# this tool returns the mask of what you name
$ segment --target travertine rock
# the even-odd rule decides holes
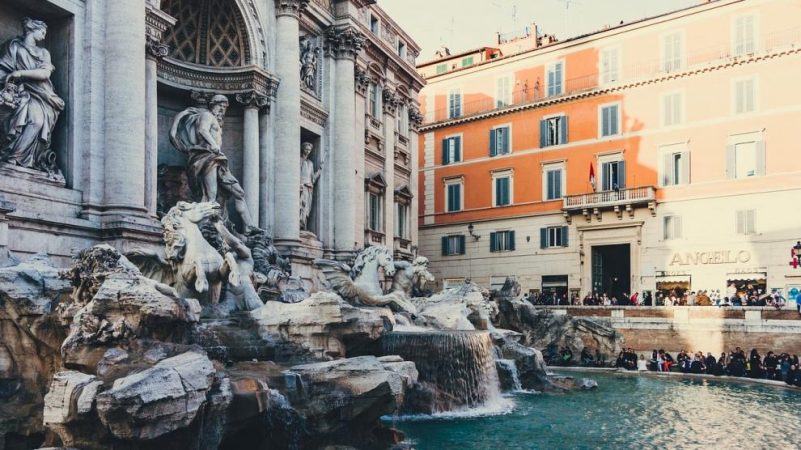
[[[531,389],[539,391],[552,389],[554,387],[547,372],[547,366],[540,351],[534,348],[524,346],[518,342],[521,334],[505,330],[494,330],[491,334],[496,350],[501,358],[513,361],[515,365],[521,386],[521,388],[531,390]]]
[[[79,414],[88,414],[92,409],[97,390],[103,384],[96,377],[75,371],[63,371],[55,374],[51,383],[49,390],[44,399],[44,411],[43,420],[45,425],[52,424],[63,424],[75,420]]]
[[[388,308],[365,307],[355,307],[344,301],[336,294],[317,292],[309,298],[298,303],[290,304],[278,302],[268,302],[261,308],[251,312],[252,317],[256,320],[261,336],[268,341],[278,339],[304,346],[314,355],[322,359],[334,358],[368,353],[386,329],[391,329],[394,322],[394,316]]]
[[[488,299],[488,294],[486,290],[472,283],[466,282],[460,286],[442,291],[427,298],[417,298],[411,299],[417,308],[419,317],[414,320],[415,325],[427,326],[442,330],[486,330],[490,325],[490,317],[494,314],[495,306]]]
[[[215,370],[211,362],[203,353],[188,352],[177,356],[163,360],[150,369],[115,380],[111,389],[102,393],[97,396],[97,410],[99,418],[115,437],[128,440],[149,440],[190,425],[199,413],[201,407],[206,401],[213,382]]]

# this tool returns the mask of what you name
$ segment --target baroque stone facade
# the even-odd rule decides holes
[[[23,38],[34,28],[25,26],[22,18],[33,17],[49,26],[37,44],[51,55],[53,91],[66,105],[51,125],[52,137],[42,164],[0,163],[0,200],[4,201],[0,221],[0,244],[21,255],[46,251],[65,263],[74,249],[105,241],[125,251],[137,246],[159,247],[161,239],[160,217],[187,192],[158,192],[179,186],[175,178],[188,164],[189,156],[176,150],[169,137],[174,116],[190,107],[206,108],[213,95],[225,95],[230,106],[223,120],[222,145],[230,173],[241,188],[253,225],[265,231],[296,268],[309,267],[314,258],[348,259],[365,246],[379,243],[394,249],[398,257],[411,259],[416,241],[416,215],[408,208],[418,186],[411,169],[416,165],[416,96],[424,83],[413,66],[419,47],[372,1],[248,0],[150,0],[133,5],[127,0],[92,1],[34,0],[0,4],[0,43]],[[312,143],[311,165],[320,175],[312,192],[307,192],[301,221],[301,142]],[[371,198],[363,180],[379,174],[388,183],[380,198]],[[376,138],[365,145],[359,137],[369,132]]]

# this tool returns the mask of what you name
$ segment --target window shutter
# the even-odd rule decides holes
[[[759,141],[755,143],[756,149],[756,175],[761,176],[765,175],[765,148],[764,141]]]
[[[682,152],[681,159],[681,175],[682,179],[679,181],[683,184],[689,184],[691,179],[690,174],[690,152],[686,151]]]
[[[515,249],[515,231],[513,230],[508,232],[508,240],[509,238],[508,246],[508,250],[514,251]]]
[[[560,128],[559,144],[564,144],[568,143],[568,116],[562,116],[559,122]]]
[[[459,249],[458,253],[461,254],[465,254],[465,237],[464,235],[460,235],[459,238]]]
[[[562,197],[562,183],[561,178],[562,172],[561,170],[558,170],[554,171],[554,194],[553,198],[558,199]]]
[[[496,141],[496,134],[494,129],[490,131],[490,138],[489,140],[490,144],[489,153],[490,157],[495,156],[496,156],[497,153],[496,148],[497,150]]]
[[[503,127],[501,135],[502,143],[501,141],[502,154],[506,154],[510,153],[510,127]]]
[[[673,153],[666,153],[663,155],[662,176],[662,186],[668,186],[672,184],[673,164]]]
[[[540,120],[540,148],[543,148],[547,146],[546,135],[547,137],[547,121],[545,120]]]
[[[448,243],[449,244],[448,236],[444,236],[441,239],[442,256],[447,256],[449,253]]]
[[[562,246],[567,248],[569,244],[568,240],[569,232],[569,227],[565,226],[562,226],[561,235],[562,233]]]
[[[492,252],[496,252],[497,250],[497,233],[495,232],[491,232],[490,235],[490,251]]]
[[[454,138],[455,152],[455,160],[451,162],[458,162],[462,161],[461,148],[461,137],[456,137]]]
[[[621,130],[619,130],[618,126],[619,106],[615,105],[610,108],[610,135],[615,135],[619,134]]]
[[[619,162],[618,163],[618,186],[621,190],[626,188],[626,180],[625,161],[621,161]]]
[[[449,151],[448,153],[449,148],[448,143],[449,145],[449,138],[448,140],[447,138],[442,140],[442,165],[446,165],[450,163],[448,157]]]
[[[727,178],[732,179],[736,177],[736,145],[728,145],[726,151],[727,156],[726,167],[726,172]]]
[[[462,194],[461,192],[462,186],[461,184],[457,184],[455,185],[454,206],[454,211],[460,211],[462,208],[462,199],[461,201]]]
[[[540,248],[543,249],[547,248],[547,228],[542,227],[544,228],[540,228]]]

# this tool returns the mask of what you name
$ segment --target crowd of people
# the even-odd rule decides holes
[[[768,293],[761,289],[745,290],[739,290],[735,289],[731,295],[722,296],[720,290],[679,291],[675,290],[657,291],[655,297],[648,290],[642,294],[635,292],[630,295],[625,292],[618,294],[599,293],[595,292],[586,294],[583,299],[576,295],[569,299],[567,294],[558,292],[528,293],[524,295],[524,299],[535,305],[588,306],[709,306],[729,307],[748,306],[784,308],[786,304],[785,299],[776,291]]]
[[[717,359],[711,352],[704,353],[700,351],[694,353],[682,350],[674,356],[663,349],[653,350],[650,359],[646,359],[645,355],[639,355],[631,348],[622,350],[615,361],[614,367],[630,370],[665,372],[676,372],[722,376],[723,375],[783,381],[792,385],[801,386],[801,368],[798,355],[785,353],[778,354],[770,350],[763,357],[757,349],[752,349],[748,354],[739,346],[727,353],[723,352]],[[582,359],[582,364],[586,366],[596,365],[589,361],[585,364]],[[584,355],[586,349],[581,352]]]

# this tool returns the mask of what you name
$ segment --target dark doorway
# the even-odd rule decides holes
[[[620,299],[623,293],[630,295],[630,244],[621,244],[617,245],[592,246],[592,282],[593,290],[599,294],[607,293],[610,297],[614,296]]]

